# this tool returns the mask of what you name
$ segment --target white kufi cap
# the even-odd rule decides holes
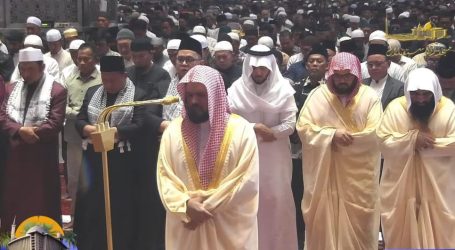
[[[30,16],[29,18],[28,16],[26,23],[29,24],[33,24],[39,27],[41,27],[41,20],[38,18],[34,16]]]
[[[180,39],[172,39],[168,41],[167,46],[168,51],[169,49],[174,50],[178,50],[178,49],[180,45],[181,41]]]
[[[272,49],[274,46],[273,39],[268,36],[264,36],[260,38],[259,37],[258,44],[260,45],[264,45],[268,47],[270,49]]]
[[[199,26],[195,26],[193,29],[193,34],[201,34],[205,35],[206,34],[206,30],[203,26],[197,25]]]
[[[351,32],[351,38],[363,38],[365,37],[364,33],[361,29],[357,29]]]
[[[215,52],[220,51],[233,51],[233,47],[231,43],[227,41],[221,41],[219,42],[215,45],[214,50]]]
[[[28,47],[30,48],[21,49],[19,52],[19,58],[18,56],[19,62],[30,62],[43,61],[43,54],[41,50],[39,49]]]
[[[71,42],[69,46],[69,50],[78,50],[81,45],[85,43],[85,41],[80,39],[78,39],[71,41]]]
[[[385,32],[380,30],[375,30],[377,31],[372,32],[369,37],[369,41],[376,40],[378,40],[387,41],[387,40]]]
[[[53,42],[60,41],[62,38],[60,31],[59,31],[56,29],[53,29],[49,30],[46,34],[46,38],[47,42]]]
[[[349,19],[350,22],[355,23],[359,23],[360,21],[360,17],[358,16],[350,16]]]
[[[190,37],[198,41],[199,41],[202,47],[202,49],[208,48],[208,42],[206,37],[202,35],[193,35]]]
[[[24,46],[36,46],[43,47],[43,45],[42,41],[40,37],[36,35],[28,35],[24,40]]]
[[[240,41],[240,37],[237,33],[233,32],[231,32],[227,34],[231,39],[236,41]]]

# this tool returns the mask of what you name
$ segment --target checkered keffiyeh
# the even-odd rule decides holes
[[[352,54],[346,52],[342,52],[337,54],[332,58],[328,72],[327,80],[327,84],[332,93],[336,93],[333,90],[333,81],[332,76],[334,75],[334,71],[349,70],[351,74],[355,75],[357,78],[357,86],[355,90],[351,94],[348,98],[350,101],[352,97],[356,95],[361,84],[362,79],[361,70],[361,66],[360,62],[356,56]]]
[[[219,72],[207,66],[198,65],[192,68],[182,79],[176,87],[183,101],[185,101],[185,83],[192,82],[196,82],[204,84],[207,90],[208,96],[208,107],[210,127],[210,131],[207,143],[204,148],[200,160],[198,150],[200,126],[191,122],[187,116],[185,107],[183,108],[182,113],[183,120],[182,127],[183,138],[187,144],[196,163],[197,163],[201,185],[206,190],[211,181],[213,171],[217,154],[221,145],[227,124],[230,112],[225,91],[223,79]]]

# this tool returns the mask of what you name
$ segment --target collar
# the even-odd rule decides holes
[[[376,81],[373,79],[371,79],[371,84],[378,85],[384,85],[388,77],[388,74],[386,74],[386,76],[378,81]]]
[[[80,75],[80,71],[78,69],[78,76],[75,78],[84,82],[84,83],[96,78],[98,76],[99,72],[96,68],[95,66],[95,69],[93,71],[89,76],[85,78]]]

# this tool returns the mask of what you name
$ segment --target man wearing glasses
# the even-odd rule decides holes
[[[202,58],[202,45],[196,40],[187,36],[186,38],[182,39],[177,53],[176,62],[176,66],[177,76],[173,78],[168,88],[166,96],[178,96],[177,87],[178,82],[181,80],[190,69],[197,65],[201,65],[203,61]],[[170,121],[181,115],[180,114],[183,106],[183,102],[181,101],[171,105],[163,106],[163,119]]]
[[[381,100],[383,109],[394,99],[398,97],[403,96],[404,90],[403,92],[404,83],[392,77],[388,74],[388,70],[390,66],[391,62],[387,57],[386,54],[388,50],[387,46],[379,44],[371,44],[369,48],[367,59],[367,66],[370,77],[364,80],[365,84],[370,86],[375,90]]]

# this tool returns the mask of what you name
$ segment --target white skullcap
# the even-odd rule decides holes
[[[181,40],[179,39],[172,39],[168,41],[167,45],[167,49],[170,50],[170,49],[173,50],[178,50],[179,46],[180,46]]]
[[[395,39],[388,39],[388,41],[389,51],[396,52],[394,53],[399,53],[401,50],[401,45],[399,41]]]
[[[264,36],[260,38],[259,37],[258,44],[260,45],[264,45],[268,47],[270,49],[271,49],[275,46],[274,45],[272,38],[268,36]]]
[[[350,16],[349,19],[350,22],[355,23],[359,23],[360,21],[360,17],[358,16]]]
[[[314,12],[314,10],[308,10],[307,12],[307,16],[308,15]]]
[[[255,14],[250,14],[249,17],[253,20],[257,20],[257,15]]]
[[[233,17],[232,13],[227,12],[225,13],[224,14],[227,20],[231,20]]]
[[[309,3],[307,7],[310,8],[314,5],[310,3],[310,5]]]
[[[357,4],[352,4],[351,3],[350,8],[355,9],[357,8]]]
[[[400,14],[399,14],[398,18],[409,18],[410,16],[410,12],[406,11],[404,12],[403,12]]]
[[[194,33],[192,34],[201,34],[205,35],[206,33],[206,29],[202,26],[199,25],[194,27],[192,32]]]
[[[71,42],[69,46],[69,50],[78,50],[81,45],[85,43],[85,41],[80,39],[78,39],[71,41]]]
[[[386,7],[386,14],[394,13],[393,12],[393,8],[392,7],[388,7],[387,9]]]
[[[284,26],[290,28],[291,28],[295,25],[291,22],[293,21],[290,21],[288,18],[285,22]]]
[[[351,38],[364,38],[365,36],[363,30],[359,29],[357,29],[351,32]]]
[[[41,27],[41,20],[38,18],[34,16],[30,16],[29,18],[28,16],[26,23],[29,24],[33,24],[39,27]]]
[[[342,17],[343,21],[344,19],[345,21],[350,19],[351,15],[347,14],[343,14]]]
[[[304,10],[303,9],[299,9],[298,11],[297,9],[297,14],[304,14]]]
[[[240,41],[240,37],[237,33],[233,32],[231,32],[227,34],[231,39],[236,41]]]
[[[149,18],[148,20],[147,16],[141,14],[138,18],[139,20],[143,20],[144,21],[148,24],[149,24]]]
[[[46,38],[47,42],[53,42],[60,41],[62,38],[60,31],[59,31],[55,29],[53,29],[49,30],[46,34]]]
[[[159,46],[164,45],[164,42],[162,38],[158,37],[154,37],[152,38],[151,39],[151,44],[154,46]]]
[[[277,16],[287,16],[287,13],[285,11],[282,11],[278,12]]]
[[[36,35],[29,35],[25,38],[24,42],[24,46],[36,46],[43,47],[43,45],[42,41],[40,37]]]
[[[19,56],[18,58],[19,62],[30,62],[43,61],[43,55],[41,50],[39,49],[28,47],[30,48],[25,48],[20,50],[19,52]]]
[[[338,7],[338,3],[336,2],[335,1],[332,5],[332,6],[337,7]]]
[[[341,42],[349,40],[351,40],[351,38],[347,36],[343,36],[345,37],[341,37],[339,40],[338,38],[337,45],[339,47]]]
[[[231,43],[227,41],[221,41],[219,42],[215,45],[214,50],[215,52],[220,51],[233,51],[233,48]]]
[[[190,37],[198,41],[199,41],[200,45],[201,43],[202,49],[208,48],[208,42],[206,37],[205,36],[196,34],[197,35],[193,35]]]
[[[369,41],[376,40],[388,41],[387,40],[386,36],[385,32],[384,32],[380,30],[375,30],[377,31],[372,32],[369,37]]]
[[[243,24],[246,25],[250,25],[254,26],[254,21],[250,20],[245,20]]]

